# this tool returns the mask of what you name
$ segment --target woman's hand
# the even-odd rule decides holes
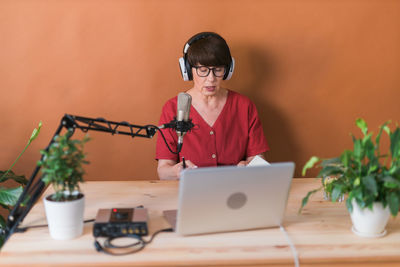
[[[243,160],[238,163],[237,166],[247,166],[256,156],[260,156],[263,159],[265,159],[263,155],[261,154],[258,155],[249,157],[248,156],[246,160]]]
[[[193,163],[189,160],[185,160],[186,168],[187,169],[194,169],[199,167]],[[182,171],[183,169],[183,164],[182,166]],[[181,161],[180,163],[182,163]]]
[[[247,166],[248,162],[244,160],[242,161],[241,161],[236,165],[240,167],[243,166]]]
[[[183,162],[176,163],[176,161],[170,160],[164,160],[160,159],[159,161],[158,159],[158,165],[157,169],[159,177],[162,180],[176,180],[180,178],[180,174],[183,169]],[[197,168],[197,166],[189,160],[185,160],[186,168],[193,169],[193,168]]]

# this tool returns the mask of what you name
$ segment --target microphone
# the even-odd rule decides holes
[[[187,124],[189,120],[190,109],[191,103],[191,97],[189,94],[185,93],[179,93],[178,95],[177,108],[177,126],[176,130],[178,137],[178,141],[177,150],[178,154],[181,151],[183,143],[183,138],[186,133],[188,129],[184,125]]]
[[[189,118],[191,103],[192,98],[189,94],[185,93],[179,93],[177,103],[177,116],[170,122],[157,127],[161,129],[166,128],[174,128],[176,131],[178,137],[177,152],[178,153],[181,151],[183,143],[183,138],[186,132],[193,128],[194,126]]]

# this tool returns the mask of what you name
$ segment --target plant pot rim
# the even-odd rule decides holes
[[[49,202],[56,203],[67,203],[80,200],[84,198],[84,194],[80,192],[79,193],[78,195],[77,193],[77,198],[71,199],[64,199],[60,201],[57,201],[50,198],[56,193],[54,193],[50,194],[45,197],[44,200]]]
[[[351,200],[352,204],[356,204],[362,209],[368,209],[368,206],[366,206],[362,208],[360,206],[355,198],[353,197]],[[372,203],[373,205],[376,204],[381,204],[383,207],[383,202],[381,201],[375,200],[377,201],[375,201]],[[388,206],[387,204],[385,208],[388,208]]]

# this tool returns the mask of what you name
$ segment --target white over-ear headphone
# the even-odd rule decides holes
[[[192,68],[187,59],[187,52],[189,48],[192,44],[198,40],[206,38],[210,36],[215,36],[225,41],[221,36],[215,33],[209,32],[203,32],[198,34],[197,34],[190,38],[185,45],[183,51],[183,57],[179,57],[179,63],[182,76],[184,80],[185,81],[189,81],[193,79],[191,70]],[[231,61],[228,70],[225,74],[223,78],[223,80],[228,80],[232,77],[235,66],[235,61],[233,57],[231,57]]]

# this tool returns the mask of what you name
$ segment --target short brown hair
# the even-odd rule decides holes
[[[229,47],[224,39],[219,35],[215,33],[209,32],[204,32],[195,35],[188,41],[189,47],[187,53],[187,60],[191,67],[195,66],[199,64],[207,66],[225,66],[228,70],[232,60]]]

